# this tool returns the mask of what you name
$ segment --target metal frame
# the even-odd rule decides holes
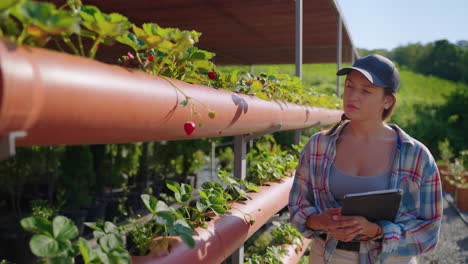
[[[8,134],[0,139],[0,161],[4,160],[16,154],[15,147],[15,142],[17,138],[27,137],[25,136],[28,134],[24,131],[15,131]]]
[[[239,135],[234,137],[234,177],[241,179],[246,179],[246,156],[247,142],[251,142],[255,139],[263,136],[269,134],[276,132],[280,130],[282,126],[281,124],[277,124],[266,130],[262,132],[254,133],[247,135]],[[231,258],[232,264],[244,264],[244,246],[243,244],[233,253]]]
[[[342,27],[343,23],[342,22],[342,18],[340,13],[338,13],[337,18],[337,71],[341,68],[342,56]],[[337,96],[340,97],[341,77],[342,76],[337,76],[336,79],[336,85],[337,83],[336,92]]]

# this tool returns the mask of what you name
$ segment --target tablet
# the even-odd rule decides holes
[[[368,192],[348,194],[344,196],[342,211],[342,215],[355,216],[363,216],[369,221],[374,222],[380,220],[386,220],[394,222],[396,218],[400,204],[403,192],[403,189],[391,189],[387,190],[384,190]]]

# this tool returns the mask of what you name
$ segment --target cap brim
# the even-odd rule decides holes
[[[348,67],[346,68],[341,69],[335,74],[338,76],[347,75],[353,70],[359,71],[361,73],[373,84],[377,86],[384,87],[385,87],[385,83],[384,85],[383,82],[380,81],[380,79],[374,76],[367,71],[363,69],[356,67]]]

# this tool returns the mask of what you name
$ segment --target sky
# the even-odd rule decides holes
[[[468,40],[468,0],[336,0],[340,8],[347,27],[350,32],[352,40],[357,48],[374,49],[378,49],[383,48],[388,50],[411,43],[417,43],[426,44],[435,40],[446,39],[451,43],[455,43],[460,40]]]

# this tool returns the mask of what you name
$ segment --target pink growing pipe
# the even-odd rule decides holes
[[[178,239],[169,253],[158,256],[152,254],[145,256],[136,256],[132,258],[133,264],[163,264],[186,263],[195,264],[199,263],[208,264],[219,264],[237,249],[276,213],[287,205],[288,197],[293,181],[293,177],[286,177],[282,183],[270,183],[270,186],[260,186],[260,193],[250,193],[252,200],[232,204],[233,209],[229,211],[226,215],[219,217],[215,217],[212,221],[208,222],[208,229],[198,228],[195,231],[199,234],[194,237],[196,243],[195,248],[191,249]],[[251,219],[256,221],[253,225],[248,224]],[[245,215],[244,213],[250,214],[250,217]]]
[[[326,125],[338,121],[342,111],[302,106],[290,103],[265,101],[253,96],[216,89],[202,85],[195,85],[180,81],[150,75],[137,70],[131,70],[81,57],[44,49],[19,46],[0,40],[0,137],[14,131],[26,131],[28,136],[18,140],[17,145],[41,145],[119,143],[143,141],[176,140],[227,136],[260,132],[278,124],[282,125],[281,130],[298,129],[308,127],[319,122]],[[208,108],[195,101],[195,106],[201,115],[191,116],[189,107],[179,105],[185,98],[170,82],[177,86],[189,96],[203,102]],[[202,128],[198,127],[191,136],[186,135],[183,126],[186,121],[205,124]],[[210,119],[207,114],[209,110],[217,112],[215,119]]]

